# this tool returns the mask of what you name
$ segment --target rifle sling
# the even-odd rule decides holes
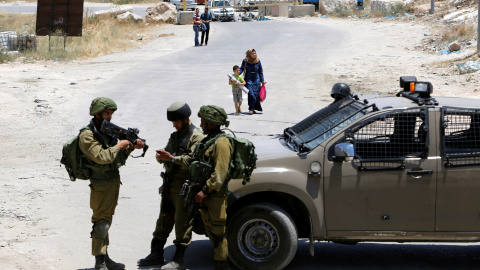
[[[177,153],[177,155],[181,155],[186,152],[187,145],[196,127],[192,124],[191,124],[189,128],[189,130],[187,134],[183,140],[179,150]]]

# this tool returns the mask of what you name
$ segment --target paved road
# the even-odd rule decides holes
[[[311,90],[321,88],[328,92],[332,86],[315,86],[315,74],[321,74],[325,62],[332,61],[334,56],[341,48],[340,44],[350,39],[347,34],[317,25],[311,25],[281,21],[265,21],[263,22],[247,22],[213,23],[213,31],[208,46],[193,47],[193,30],[192,34],[192,47],[181,52],[159,58],[152,56],[152,60],[134,68],[114,79],[106,85],[104,91],[109,91],[113,97],[121,102],[136,103],[129,112],[140,117],[155,108],[160,110],[154,114],[163,116],[167,107],[175,100],[186,100],[195,111],[203,104],[216,104],[225,108],[230,115],[231,123],[230,127],[235,131],[247,132],[250,136],[262,137],[276,133],[281,133],[284,129],[317,110],[327,103],[318,101],[320,93]],[[263,105],[265,113],[252,116],[245,114],[241,116],[234,116],[234,107],[227,75],[235,64],[240,66],[248,48],[255,48],[262,63],[267,84],[267,98]],[[146,132],[151,127],[167,124],[164,118],[150,117],[142,123]],[[248,111],[246,96],[244,96],[243,112]],[[195,115],[193,121],[197,120]]]
[[[109,82],[102,91],[128,108],[122,112],[122,118],[142,119],[129,124],[139,126],[145,136],[151,139],[152,145],[163,145],[172,129],[165,115],[166,108],[173,102],[179,100],[188,102],[194,112],[192,116],[193,123],[199,125],[199,119],[194,114],[202,104],[215,104],[226,108],[231,122],[231,129],[252,140],[269,139],[271,134],[280,133],[286,128],[325,105],[326,101],[322,101],[312,89],[329,90],[331,86],[318,87],[313,78],[342,51],[342,44],[351,42],[348,34],[318,25],[303,24],[279,21],[257,22],[213,23],[214,32],[208,46],[190,48],[178,53],[158,58],[152,57],[151,61],[135,67]],[[296,257],[286,269],[312,269],[321,267],[327,269],[379,269],[390,268],[403,269],[420,268],[433,269],[478,268],[480,262],[479,247],[475,245],[391,244],[365,243],[351,246],[329,243],[315,243],[315,257],[310,257],[307,242],[301,239]],[[234,64],[240,65],[247,48],[255,48],[263,64],[268,93],[263,114],[253,115],[234,116],[231,94],[226,75]],[[195,235],[194,241],[187,253],[187,267],[197,269],[211,269],[213,265],[211,259],[212,249],[206,238]],[[138,222],[138,235],[150,235],[158,209],[158,198],[146,196],[145,198],[154,202],[150,206],[131,213],[137,218],[122,216],[116,217],[118,222]],[[144,254],[149,245],[148,238],[131,243],[142,252],[133,252],[132,260]],[[166,251],[167,258],[173,255],[174,249],[171,245]],[[139,183],[139,188],[148,190],[148,188]],[[126,175],[125,178],[133,178],[135,175]],[[247,112],[245,100],[243,108]],[[123,256],[132,256],[124,252]]]

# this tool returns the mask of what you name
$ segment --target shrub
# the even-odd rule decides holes
[[[143,43],[137,42],[138,38],[137,34],[142,35],[147,35],[158,29],[153,26],[148,26],[130,21],[119,21],[113,18],[104,18],[100,19],[96,16],[92,16],[86,12],[84,16],[83,32],[81,37],[63,37],[60,32],[50,37],[46,36],[37,36],[37,51],[31,51],[21,52],[21,56],[25,56],[30,60],[38,60],[42,59],[51,60],[82,60],[120,51],[142,44]],[[15,30],[19,34],[34,34],[36,26],[36,15],[12,14],[8,14],[0,13],[0,24],[7,30]],[[3,54],[0,59],[0,62],[12,60]]]
[[[464,24],[457,25],[453,25],[448,27],[443,28],[444,30],[441,34],[441,38],[440,42],[443,43],[450,43],[457,40],[460,41],[464,41],[469,39],[476,35],[476,29],[472,24],[468,24],[464,23]]]
[[[336,6],[334,11],[332,13],[333,16],[340,17],[345,17],[352,16],[353,13],[351,9],[348,7],[341,5],[337,5],[339,6]]]

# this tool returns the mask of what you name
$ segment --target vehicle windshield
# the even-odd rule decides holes
[[[314,149],[337,132],[366,114],[372,111],[373,105],[368,105],[362,102],[356,100],[350,97],[347,97],[337,102],[333,103],[311,115],[297,124],[285,130],[283,138],[285,144],[290,148],[299,153],[308,153]]]
[[[229,2],[227,1],[214,1],[213,6],[214,7],[220,7],[227,6],[231,6]]]

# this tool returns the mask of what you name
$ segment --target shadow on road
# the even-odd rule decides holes
[[[480,245],[452,245],[423,243],[417,244],[410,243],[406,244],[361,243],[354,245],[347,245],[331,243],[315,243],[314,248],[315,256],[311,257],[309,251],[309,243],[305,240],[300,240],[296,256],[286,269],[316,269],[320,267],[323,269],[393,269],[480,269]]]

